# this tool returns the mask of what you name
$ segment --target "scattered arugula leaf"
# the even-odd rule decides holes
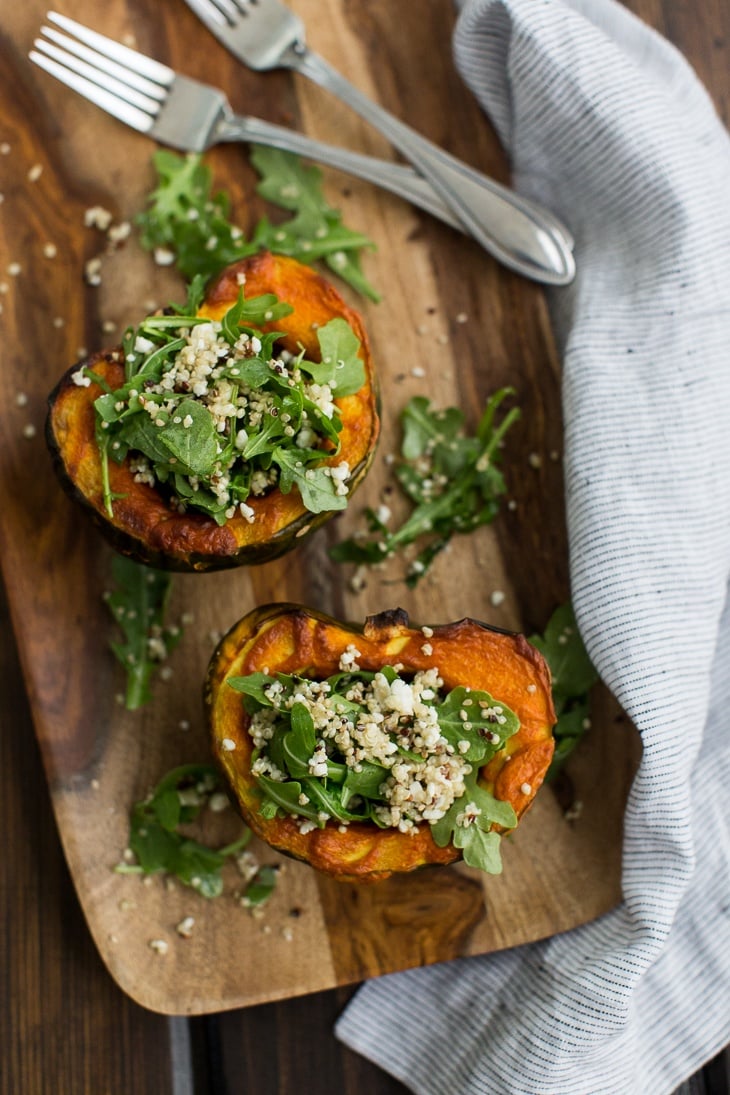
[[[410,400],[400,417],[403,433],[400,462],[395,463],[394,472],[399,486],[411,505],[411,512],[399,528],[391,531],[372,508],[364,511],[370,536],[354,536],[333,547],[329,555],[336,561],[375,566],[410,545],[426,541],[409,567],[405,581],[413,589],[456,533],[467,533],[493,521],[498,512],[500,496],[507,490],[498,466],[500,445],[509,429],[519,416],[518,408],[511,408],[499,423],[495,422],[496,412],[505,398],[515,393],[508,387],[497,391],[488,401],[474,436],[464,435],[464,416],[458,408],[434,410],[426,396],[417,396]]]
[[[585,648],[576,623],[572,605],[567,603],[558,607],[550,618],[542,636],[533,634],[529,641],[540,650],[550,667],[552,679],[552,693],[558,719],[553,731],[556,743],[555,754],[546,778],[552,780],[583,736],[590,723],[589,714],[589,691],[599,679]]]
[[[131,813],[129,846],[137,860],[136,864],[121,863],[116,868],[118,873],[168,873],[206,898],[218,897],[223,891],[222,868],[228,859],[240,853],[250,840],[252,832],[246,827],[237,841],[218,849],[213,849],[180,832],[180,827],[194,822],[212,794],[221,788],[220,777],[216,768],[206,764],[189,764],[174,768],[164,776],[147,799],[135,804]]]
[[[478,784],[478,772],[519,728],[519,717],[486,691],[459,686],[445,693],[417,673],[411,685],[390,665],[377,673],[355,669],[337,673],[318,683],[300,677],[259,673],[229,679],[228,685],[242,694],[255,743],[251,769],[261,792],[260,812],[267,818],[293,814],[309,826],[323,828],[329,819],[341,824],[367,821],[383,829],[397,824],[430,824],[436,841],[443,846],[453,840],[469,864],[493,873],[500,870],[499,834],[489,832],[494,823],[507,830],[517,823],[511,806],[498,800]],[[402,817],[393,820],[391,790],[395,779],[411,784],[434,779],[428,765],[436,758],[464,779],[465,791],[438,822],[420,813],[416,798],[401,802]],[[388,706],[387,693],[403,696],[409,687],[418,717],[405,715],[397,700],[390,718],[380,710],[382,738],[376,755],[364,742],[379,701]],[[436,722],[440,733],[435,745],[426,745],[422,733]],[[311,705],[316,704],[319,722],[315,724]],[[322,734],[322,718],[330,732]],[[328,711],[332,720],[328,722],[322,711]],[[472,813],[479,821],[471,827]]]
[[[142,244],[147,250],[167,252],[172,255],[179,271],[187,280],[198,274],[207,280],[225,266],[262,249],[290,256],[306,263],[323,260],[332,271],[351,285],[355,290],[376,301],[381,298],[362,273],[360,251],[374,246],[369,238],[344,226],[339,212],[328,205],[323,196],[319,168],[303,166],[297,155],[274,149],[252,146],[251,161],[261,177],[257,191],[268,201],[294,213],[293,217],[281,224],[273,224],[265,217],[255,226],[250,240],[246,240],[242,230],[230,222],[230,199],[224,192],[212,193],[212,173],[199,155],[180,156],[167,150],[158,150],[152,157],[158,176],[157,185],[150,195],[147,209],[138,216]]]
[[[180,640],[182,628],[165,624],[165,615],[171,587],[171,577],[167,573],[143,566],[121,555],[115,555],[112,560],[113,588],[104,598],[114,619],[123,632],[124,641],[110,641],[111,650],[127,671],[125,706],[130,710],[136,709],[151,699],[151,678]]]
[[[241,903],[246,907],[251,908],[263,905],[269,900],[275,890],[278,874],[278,867],[270,865],[263,865],[258,870],[247,886]]]

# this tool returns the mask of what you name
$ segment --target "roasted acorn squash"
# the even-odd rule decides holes
[[[102,467],[97,441],[94,402],[103,392],[99,385],[80,386],[72,379],[81,366],[76,365],[66,373],[50,396],[46,435],[61,481],[71,496],[87,509],[110,541],[120,552],[146,564],[169,569],[203,571],[263,562],[283,554],[332,514],[308,512],[297,489],[284,493],[276,487],[260,497],[248,499],[255,516],[250,521],[237,514],[219,525],[206,514],[191,511],[176,513],[160,488],[136,481],[128,457],[121,463],[109,462],[109,485],[114,498],[112,515],[105,509]],[[347,305],[333,286],[311,268],[288,258],[263,252],[229,266],[207,289],[198,314],[218,321],[236,301],[243,282],[247,298],[270,293],[292,306],[292,313],[261,328],[283,332],[279,346],[296,355],[302,347],[310,360],[318,360],[317,329],[337,317],[345,319],[360,342],[359,356],[365,366],[365,383],[357,393],[334,399],[342,420],[339,454],[326,462],[336,464],[346,460],[349,466],[348,493],[358,485],[371,463],[379,431],[376,381],[367,334],[359,315]],[[124,382],[124,364],[121,349],[92,355],[85,363],[114,391]]]
[[[291,815],[261,816],[261,788],[251,771],[253,747],[243,696],[228,684],[234,678],[264,672],[270,676],[280,673],[322,680],[338,672],[341,656],[353,644],[359,653],[357,663],[362,670],[378,670],[398,662],[405,676],[436,666],[447,691],[461,685],[490,692],[519,716],[519,729],[479,772],[479,785],[513,807],[517,818],[529,807],[542,782],[553,755],[552,727],[555,721],[548,666],[538,651],[521,635],[496,630],[470,619],[426,629],[411,626],[402,609],[368,618],[362,629],[355,629],[318,612],[288,603],[259,607],[240,620],[221,641],[209,666],[205,694],[213,750],[246,823],[269,845],[343,881],[375,881],[428,864],[449,864],[462,856],[454,844],[438,847],[427,823],[415,833],[379,827],[371,821],[342,827],[330,820],[322,827],[307,826]]]

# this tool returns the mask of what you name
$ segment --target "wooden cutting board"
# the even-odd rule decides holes
[[[175,577],[171,617],[194,616],[149,709],[127,714],[116,698],[124,683],[107,646],[112,628],[101,598],[110,578],[110,551],[60,491],[42,438],[46,395],[80,350],[109,346],[151,307],[180,297],[180,282],[141,251],[135,236],[109,254],[104,234],[83,224],[86,209],[101,204],[119,223],[133,220],[153,182],[151,141],[125,128],[32,67],[26,56],[46,10],[37,0],[5,12],[0,93],[0,261],[3,386],[0,468],[3,509],[0,549],[24,671],[64,849],[92,935],[111,974],[126,992],[146,1007],[165,1013],[203,1013],[305,993],[420,964],[497,950],[563,931],[601,915],[619,901],[622,815],[638,752],[635,732],[599,688],[592,729],[559,785],[544,789],[518,831],[505,843],[503,876],[488,879],[467,868],[432,869],[367,888],[335,883],[289,861],[263,917],[253,917],[233,896],[237,883],[229,875],[226,895],[212,902],[156,877],[148,883],[112,872],[127,845],[129,808],[173,765],[209,759],[201,711],[201,683],[216,637],[257,603],[296,600],[350,621],[399,604],[419,622],[442,623],[467,615],[528,633],[542,628],[553,608],[568,596],[558,364],[541,290],[502,269],[466,238],[367,184],[327,171],[326,193],[350,226],[367,232],[378,245],[364,265],[384,299],[373,305],[342,291],[365,316],[383,389],[383,438],[371,475],[346,513],[280,561],[236,572]],[[439,406],[460,405],[473,426],[486,397],[504,383],[514,385],[522,415],[503,453],[512,505],[491,528],[455,542],[415,591],[405,589],[396,564],[353,591],[350,570],[329,562],[326,549],[358,527],[363,505],[377,505],[389,477],[386,457],[398,444],[397,416],[409,397],[424,392]],[[314,47],[367,91],[436,142],[504,181],[507,167],[492,130],[452,68],[449,46],[453,15],[450,0],[294,0]],[[244,70],[211,39],[180,0],[156,4],[139,0],[66,0],[62,12],[227,92],[235,108],[371,154],[393,155],[380,137],[321,90],[284,72],[257,74]],[[250,228],[264,211],[244,147],[217,149],[207,157],[219,185],[230,192],[236,221]],[[102,256],[102,284],[90,288],[83,279],[84,263]],[[187,915],[196,920],[191,938],[182,940],[174,928]],[[153,938],[169,942],[164,957],[149,948]],[[261,862],[276,862],[273,852],[256,847]],[[27,788],[30,809],[44,788]]]

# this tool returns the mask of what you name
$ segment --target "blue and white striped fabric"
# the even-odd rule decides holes
[[[538,945],[384,977],[363,986],[337,1025],[338,1036],[422,1094],[652,1095],[669,1092],[730,1040],[730,514],[730,141],[699,81],[677,51],[612,0],[464,0],[456,30],[455,55],[460,70],[491,118],[512,158],[515,187],[561,214],[576,235],[577,279],[569,289],[553,290],[549,305],[564,364],[565,467],[572,593],[580,628],[597,669],[642,733],[644,755],[626,810],[622,905],[599,921]]]

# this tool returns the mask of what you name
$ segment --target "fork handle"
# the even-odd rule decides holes
[[[571,281],[575,272],[571,236],[555,217],[536,204],[522,199],[512,191],[465,164],[428,140],[363,94],[322,58],[301,44],[296,44],[280,59],[283,64],[329,90],[380,131],[413,165],[455,215],[464,228],[488,252],[508,267],[523,275],[548,284],[565,285]]]
[[[416,205],[455,229],[463,231],[463,227],[458,218],[433,189],[429,183],[410,168],[312,139],[296,131],[253,117],[231,114],[222,120],[216,133],[216,141],[241,141],[276,148],[334,168],[379,186]]]

